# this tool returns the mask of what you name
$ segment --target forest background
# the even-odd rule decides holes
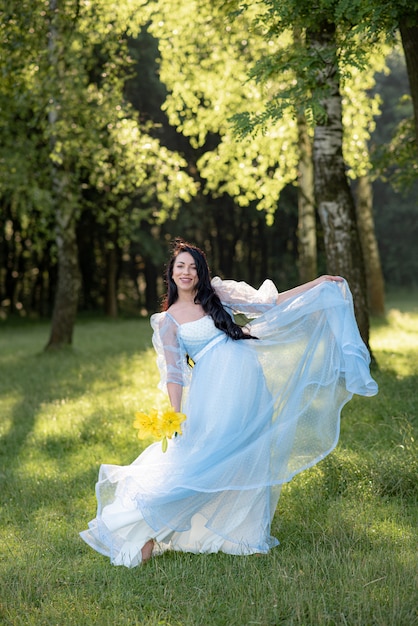
[[[386,287],[416,287],[418,264],[417,160],[413,103],[399,24],[417,35],[418,7],[409,3],[406,27],[403,2],[382,3],[362,2],[364,23],[352,21],[356,6],[341,1],[262,3],[128,0],[117,5],[109,0],[44,0],[1,2],[0,169],[0,316],[54,317],[49,345],[71,342],[73,312],[102,311],[111,318],[121,314],[147,315],[158,309],[163,288],[163,273],[172,240],[180,235],[206,250],[213,273],[258,285],[269,276],[283,290],[324,272],[345,269],[330,266],[323,220],[319,219],[312,180],[310,197],[301,175],[311,160],[316,129],[324,122],[324,103],[335,83],[326,68],[335,67],[342,106],[342,141],[344,173],[356,205],[358,223],[367,207],[373,217],[369,230],[377,243],[378,261]],[[312,60],[312,31],[322,34],[331,23],[335,57],[330,64],[322,48],[323,71]],[[313,214],[303,214],[303,204],[309,201]],[[381,299],[374,312],[383,313],[384,304]],[[59,272],[68,279],[60,287]]]

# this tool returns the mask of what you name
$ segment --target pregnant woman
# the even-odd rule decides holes
[[[351,295],[347,282],[339,276],[325,276],[280,294],[269,279],[257,290],[245,283],[211,278],[205,255],[200,249],[178,239],[167,269],[167,292],[162,312],[152,315],[153,340],[161,377],[160,387],[167,392],[173,408],[187,415],[181,435],[171,438],[164,453],[160,443],[151,444],[130,466],[101,465],[97,486],[98,514],[81,536],[92,548],[109,557],[113,564],[133,567],[167,550],[201,553],[221,551],[237,555],[266,553],[279,542],[269,533],[282,485],[332,452],[338,441],[341,408],[356,394],[370,396],[377,394],[377,386],[369,371],[370,355],[360,336],[355,319]],[[248,322],[243,326],[236,324],[236,314],[243,314]]]

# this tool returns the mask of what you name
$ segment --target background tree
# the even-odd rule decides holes
[[[297,118],[299,157],[298,166],[298,240],[299,262],[299,276],[302,283],[312,280],[318,275],[317,258],[316,211],[314,185],[314,173],[312,153],[313,148],[312,133],[304,111],[299,110]],[[304,37],[299,28],[294,28],[293,33],[295,42],[299,45],[304,45]]]
[[[30,98],[29,110],[34,131],[28,137],[32,141],[36,138],[48,147],[44,152],[45,162],[40,162],[41,152],[30,166],[51,173],[42,182],[49,191],[49,215],[54,218],[56,235],[55,240],[59,269],[51,333],[48,348],[71,344],[75,315],[77,310],[79,278],[78,272],[77,223],[84,208],[89,207],[98,222],[105,226],[109,234],[106,244],[109,274],[115,280],[116,274],[112,265],[113,252],[131,224],[147,214],[158,214],[160,219],[195,192],[195,185],[183,170],[186,164],[179,154],[172,153],[152,138],[124,97],[123,92],[130,63],[126,38],[134,27],[135,33],[146,18],[141,0],[127,3],[115,10],[113,3],[103,0],[87,4],[50,0],[47,12],[42,2],[20,6],[20,11],[9,11],[3,24],[3,47],[13,60],[5,65],[6,75],[15,66],[22,67],[22,82],[17,87],[9,78],[4,94],[14,105],[22,96]],[[37,26],[29,30],[35,35],[24,52],[16,43],[28,20]],[[9,105],[2,128],[8,129],[12,117]],[[108,305],[114,313],[114,291],[108,289]],[[8,194],[7,182],[3,194]],[[6,172],[9,164],[3,162]]]
[[[382,72],[377,75],[375,90],[382,96],[381,115],[376,121],[376,127],[372,134],[371,142],[372,152],[373,193],[375,206],[376,230],[386,283],[391,287],[409,286],[409,290],[415,286],[418,273],[418,258],[415,252],[418,235],[418,204],[416,200],[418,191],[417,171],[418,166],[415,154],[415,146],[412,102],[408,92],[408,79],[402,47],[399,45],[394,48],[387,59],[388,72]]]
[[[346,175],[346,167],[343,154],[342,93],[344,78],[353,66],[364,66],[365,51],[353,25],[353,15],[338,2],[320,2],[313,13],[310,3],[268,1],[264,3],[266,10],[259,16],[268,30],[268,37],[292,28],[298,32],[301,28],[307,35],[303,45],[299,37],[284,54],[271,55],[257,64],[253,75],[264,81],[285,70],[294,69],[297,79],[290,89],[278,89],[262,115],[252,120],[252,127],[259,122],[274,121],[290,106],[309,113],[314,122],[314,137],[313,150],[316,202],[324,233],[328,272],[345,275],[353,292],[358,324],[364,341],[368,345],[369,326],[365,275],[363,257],[357,227],[354,202]],[[238,118],[238,124],[242,123],[242,118]]]
[[[340,73],[337,52],[338,47],[335,23],[332,16],[323,15],[321,21],[307,29],[307,43],[308,51],[314,51],[320,65],[316,65],[317,81],[313,88],[320,91],[319,102],[324,112],[315,125],[313,151],[315,190],[316,202],[324,232],[328,272],[343,275],[348,281],[353,294],[357,320],[363,340],[369,346],[369,325],[364,260],[357,227],[354,202],[347,179],[343,151],[342,100],[340,84]]]
[[[345,161],[348,167],[348,178],[354,181],[356,218],[365,267],[368,305],[370,313],[374,315],[383,315],[385,310],[385,290],[383,274],[375,228],[373,200],[373,180],[376,176],[372,170],[372,162],[370,154],[371,144],[371,136],[376,126],[376,119],[380,113],[381,98],[371,95],[375,85],[375,77],[379,71],[387,71],[385,60],[386,56],[390,51],[389,47],[384,47],[385,56],[373,53],[373,49],[366,55],[367,61],[363,69],[351,68],[350,80],[346,80],[342,87],[343,101],[343,127],[350,130],[344,133],[343,151]]]

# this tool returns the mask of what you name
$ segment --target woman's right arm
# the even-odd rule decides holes
[[[176,412],[181,412],[182,386],[176,383],[168,382],[167,385],[167,389],[171,405]]]
[[[151,324],[154,330],[153,339],[153,344],[157,354],[157,363],[160,373],[160,379],[159,388],[167,393],[173,407],[178,411],[181,404],[182,392],[182,388],[185,383],[184,378],[184,364],[185,355],[179,344],[177,336],[177,325],[172,318],[162,313],[153,315],[151,319]]]

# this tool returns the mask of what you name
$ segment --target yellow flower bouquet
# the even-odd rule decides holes
[[[142,412],[135,412],[134,428],[138,429],[138,439],[144,439],[151,437],[162,440],[162,452],[166,452],[168,444],[168,439],[170,439],[175,435],[182,435],[181,424],[185,421],[186,417],[183,413],[177,412],[172,408],[160,413],[157,409],[151,410],[149,414]]]

